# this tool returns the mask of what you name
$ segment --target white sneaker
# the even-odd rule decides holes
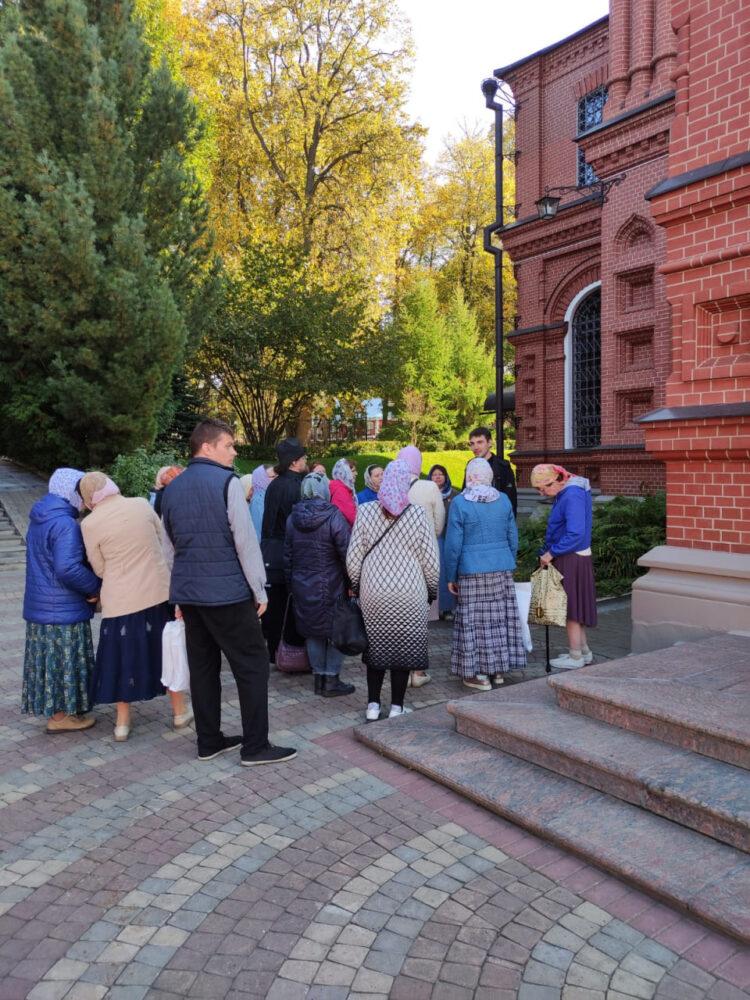
[[[577,658],[573,657],[570,653],[566,653],[550,661],[550,665],[558,669],[576,669],[586,664],[586,660],[583,655]]]
[[[588,651],[583,653],[584,664],[589,664],[594,661],[594,656],[593,652],[589,649]]]
[[[477,675],[471,678],[467,678],[463,679],[463,685],[471,689],[481,691],[490,691],[492,687],[488,678],[482,675]]]
[[[173,726],[175,730],[179,730],[185,728],[193,722],[194,718],[192,710],[188,709],[186,712],[173,716]]]
[[[408,686],[415,688],[423,686],[431,681],[431,676],[427,673],[419,674],[421,673],[411,672]]]
[[[366,714],[366,721],[377,721],[380,717],[381,707],[379,703],[374,703],[368,703]]]
[[[392,705],[389,714],[388,719],[393,718],[412,713],[412,709],[404,706]]]
[[[117,742],[124,742],[128,739],[131,729],[130,725],[114,726],[114,740]]]

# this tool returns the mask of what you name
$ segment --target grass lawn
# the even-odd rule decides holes
[[[423,472],[425,476],[433,464],[440,464],[446,467],[454,487],[461,489],[466,464],[473,456],[469,449],[457,451],[429,452],[423,452]],[[395,447],[392,452],[385,454],[357,454],[352,455],[357,465],[357,491],[364,489],[364,472],[368,465],[377,464],[383,466],[395,457],[399,449]],[[249,472],[258,465],[258,461],[237,458],[235,465],[242,474]],[[336,459],[324,459],[323,463],[329,476]]]

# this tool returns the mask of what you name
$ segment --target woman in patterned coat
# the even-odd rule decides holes
[[[405,714],[403,703],[410,670],[426,670],[428,659],[427,627],[429,602],[436,598],[439,580],[439,557],[435,533],[423,508],[409,502],[409,489],[413,476],[405,462],[395,460],[386,467],[377,502],[363,505],[356,519],[347,555],[347,568],[354,592],[358,591],[368,639],[368,649],[363,658],[367,667],[368,696],[367,721],[374,721],[380,717],[381,691],[386,670],[391,672],[391,706],[389,718]]]
[[[493,471],[486,459],[476,458],[468,463],[465,489],[450,505],[444,552],[446,576],[449,590],[457,597],[452,646],[451,671],[461,677],[466,687],[484,691],[503,684],[503,673],[525,667],[526,657],[513,580],[518,544],[518,534],[510,500],[493,486]]]

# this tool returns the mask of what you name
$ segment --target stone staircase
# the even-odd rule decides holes
[[[0,502],[0,573],[7,571],[16,571],[25,567],[25,543],[8,516],[4,508]]]
[[[750,637],[724,636],[612,662],[463,699],[401,719],[359,727],[356,737],[375,749],[426,774],[505,817],[747,943],[750,936]]]

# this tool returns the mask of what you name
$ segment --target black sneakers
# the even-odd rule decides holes
[[[353,694],[355,691],[355,686],[341,681],[340,677],[338,675],[325,678],[322,691],[323,697],[330,698]]]
[[[239,748],[242,744],[242,736],[226,736],[224,739],[224,746],[214,751],[203,752],[199,751],[198,759],[202,761],[209,761],[225,753]]]
[[[269,744],[265,748],[253,754],[246,754],[243,752],[241,756],[241,764],[244,766],[252,766],[284,762],[292,759],[297,756],[297,750],[293,748],[283,747],[276,747]]]

